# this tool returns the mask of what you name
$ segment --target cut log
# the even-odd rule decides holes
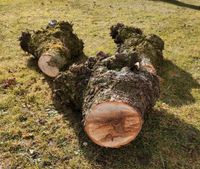
[[[155,104],[160,92],[159,83],[159,79],[157,75],[157,70],[162,62],[163,58],[162,52],[164,48],[164,43],[161,38],[155,35],[151,35],[145,36],[139,28],[127,27],[122,24],[118,24],[111,27],[111,35],[118,46],[116,53],[110,56],[100,51],[96,57],[91,57],[86,59],[81,47],[78,51],[72,46],[82,46],[77,37],[74,39],[66,36],[64,41],[62,41],[62,47],[57,48],[48,47],[47,50],[40,50],[40,55],[36,52],[38,48],[31,48],[32,41],[26,39],[35,39],[27,36],[22,36],[21,44],[22,48],[28,48],[28,52],[40,57],[39,58],[39,68],[48,75],[56,78],[52,81],[54,85],[54,93],[61,99],[61,103],[66,104],[71,107],[82,111],[84,126],[84,130],[92,141],[97,144],[104,147],[117,148],[127,144],[136,138],[142,128],[145,114],[150,111]],[[45,46],[47,40],[40,45],[40,49]],[[59,73],[64,65],[67,65],[66,69]],[[31,43],[23,43],[25,40]],[[59,54],[64,51],[63,55]]]
[[[85,130],[88,135],[95,143],[105,147],[109,147],[116,148],[125,145],[136,138],[142,127],[144,114],[150,110],[155,103],[159,95],[159,83],[158,79],[155,75],[145,71],[136,73],[132,71],[127,66],[118,71],[114,70],[108,70],[104,67],[98,67],[98,69],[92,74],[85,92],[83,106],[84,120],[84,124]]]
[[[164,48],[164,42],[157,35],[151,35],[145,36],[140,29],[131,27],[124,26],[123,24],[118,24],[111,27],[111,35],[115,40],[118,45],[117,53],[113,56],[103,59],[93,67],[93,72],[88,83],[84,97],[83,107],[84,119],[84,124],[85,130],[89,137],[97,144],[106,147],[117,148],[127,144],[135,139],[135,138],[141,130],[145,113],[149,111],[154,105],[159,96],[160,89],[159,88],[159,81],[156,70],[162,62],[163,58],[162,51]]]
[[[131,141],[134,140],[140,131],[142,127],[143,120],[140,112],[127,104],[128,103],[110,101],[106,101],[94,106],[93,106],[86,116],[85,119],[85,130],[88,135],[92,141],[96,142],[95,143],[104,147],[114,147],[116,148],[127,144]]]
[[[47,75],[51,77],[55,77],[59,74],[60,70],[64,67],[67,67],[77,61],[84,60],[85,57],[83,53],[83,43],[73,32],[72,26],[70,23],[66,22],[61,22],[57,23],[54,19],[54,21],[50,21],[46,29],[40,30],[32,33],[32,35],[29,31],[25,32],[22,32],[22,34],[19,40],[20,40],[20,44],[22,49],[27,52],[33,55],[37,60],[38,58],[38,65],[42,72]]]
[[[54,82],[55,88],[55,93],[60,96],[61,100],[69,105],[73,105],[80,110],[82,110],[85,131],[93,142],[101,146],[115,148],[117,148],[127,144],[136,138],[142,127],[144,114],[150,110],[154,105],[159,95],[159,81],[157,76],[143,67],[139,70],[131,69],[131,67],[123,67],[116,70],[109,70],[107,66],[117,67],[116,63],[116,60],[109,56],[101,58],[95,57],[97,58],[90,58],[85,64],[73,65],[66,71],[56,78]]]
[[[38,65],[39,67],[42,71],[42,72],[51,77],[56,77],[59,73],[59,69],[60,69],[64,66],[66,62],[65,58],[60,57],[60,55],[55,55],[58,57],[54,58],[55,54],[52,54],[48,52],[47,52],[43,54],[42,54],[38,61]]]

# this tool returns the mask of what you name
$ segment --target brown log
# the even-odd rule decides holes
[[[117,24],[111,28],[111,34],[115,41],[118,45],[118,49],[116,55],[103,59],[94,66],[92,74],[88,83],[84,97],[83,107],[84,119],[84,127],[86,132],[90,138],[92,140],[97,144],[106,147],[117,148],[127,144],[136,138],[142,127],[144,116],[154,105],[159,96],[160,89],[159,88],[159,80],[156,71],[163,59],[162,52],[164,45],[162,39],[155,35],[151,35],[145,36],[139,28],[127,27],[122,24]],[[137,63],[139,67],[136,67]]]
[[[132,70],[131,67],[123,67],[116,70],[108,70],[108,62],[112,65],[117,64],[117,59],[110,59],[113,57],[106,57],[100,60],[98,56],[95,58],[90,58],[86,63],[77,65],[76,64],[72,65],[69,69],[56,78],[54,82],[55,88],[55,93],[62,98],[63,103],[68,103],[68,105],[73,105],[82,111],[85,131],[93,142],[101,146],[106,147],[117,148],[127,144],[136,138],[142,127],[144,114],[150,110],[154,105],[159,95],[159,81],[157,75],[146,69],[145,65],[138,70]]]
[[[44,29],[36,31],[37,32],[30,33],[30,31],[24,32],[22,32],[22,34],[20,38],[20,44],[22,49],[27,52],[33,55],[38,61],[38,65],[42,72],[47,75],[51,77],[56,77],[60,72],[60,71],[63,67],[67,67],[73,63],[77,61],[84,60],[85,56],[83,53],[83,42],[73,33],[72,26],[70,23],[66,22],[58,22],[54,20],[49,22],[48,26]]]
[[[61,48],[49,48],[44,52],[40,52],[39,59],[39,66],[43,72],[49,72],[45,74],[56,76],[56,77],[53,81],[55,94],[61,98],[62,103],[67,104],[73,108],[81,110],[83,115],[84,129],[91,140],[97,144],[104,147],[117,148],[127,144],[134,140],[141,130],[144,119],[144,115],[151,110],[159,96],[159,79],[156,72],[163,60],[162,51],[164,48],[164,42],[157,35],[151,35],[145,36],[140,29],[131,27],[124,26],[123,24],[116,24],[111,29],[111,35],[118,46],[116,54],[110,56],[101,52],[95,57],[88,58],[83,61],[82,57],[74,54],[72,58],[78,58],[76,59],[69,59],[68,54],[73,54],[73,48],[76,54],[78,54],[73,46],[80,46],[72,38],[64,39],[69,43],[64,43]],[[61,67],[67,64],[68,66],[65,70],[57,75]],[[30,48],[31,45],[27,45],[30,52],[34,54],[37,50],[34,48]],[[63,50],[65,51],[63,57],[59,57]],[[55,56],[56,61],[50,63]],[[79,49],[79,53],[83,52]]]
[[[86,132],[90,138],[92,140],[97,144],[106,147],[118,148],[126,144],[135,139],[142,127],[144,114],[150,110],[154,106],[155,102],[159,95],[159,82],[157,76],[146,71],[136,73],[131,71],[129,67],[125,67],[118,71],[109,70],[105,67],[99,67],[98,67],[91,76],[84,96],[83,108],[84,118],[84,127]]]

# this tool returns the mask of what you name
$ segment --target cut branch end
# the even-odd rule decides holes
[[[143,124],[141,113],[137,111],[137,110],[125,103],[121,102],[114,102],[108,101],[110,102],[105,102],[92,107],[90,111],[85,118],[85,130],[88,135],[92,141],[93,141],[97,144],[104,147],[117,148],[127,144],[136,138],[142,127],[142,122]]]

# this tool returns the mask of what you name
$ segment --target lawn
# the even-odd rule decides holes
[[[94,169],[131,169],[136,168],[141,169],[145,168],[150,169],[200,169],[200,163],[200,7],[199,0],[115,0],[53,0],[49,1],[41,0],[0,0],[0,169],[20,168],[45,168]],[[80,113],[71,111],[69,108],[61,106],[53,99],[52,92],[47,79],[34,65],[32,59],[20,49],[18,38],[25,29],[37,30],[45,26],[51,19],[71,21],[74,25],[74,30],[85,43],[85,53],[89,56],[93,56],[100,50],[113,54],[116,48],[109,34],[109,29],[111,25],[121,22],[127,25],[141,28],[146,34],[151,33],[159,35],[165,42],[164,58],[166,59],[161,68],[160,75],[162,79],[161,86],[161,96],[153,110],[146,116],[143,128],[137,139],[130,144],[120,149],[108,149],[100,147],[92,143],[83,132]]]

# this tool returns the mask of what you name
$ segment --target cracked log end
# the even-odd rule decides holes
[[[113,102],[109,101],[111,102],[104,102],[93,107],[92,107],[90,112],[88,112],[85,118],[85,128],[84,128],[86,132],[92,141],[93,141],[97,144],[104,147],[117,148],[127,144],[134,140],[140,131],[142,127],[143,122],[141,113],[137,111],[137,110],[125,103],[121,102]]]

